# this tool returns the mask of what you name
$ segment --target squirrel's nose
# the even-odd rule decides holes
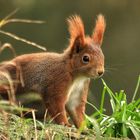
[[[98,72],[98,76],[102,77],[101,76],[105,73],[104,72],[103,70],[99,70]]]

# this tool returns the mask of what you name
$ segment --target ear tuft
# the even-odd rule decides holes
[[[101,45],[102,43],[104,33],[106,25],[105,19],[103,15],[99,14],[101,15],[98,15],[96,22],[96,23],[93,34],[92,35],[93,40],[95,44]]]
[[[85,34],[84,31],[84,26],[82,21],[80,17],[81,16],[75,15],[70,17],[67,19],[67,20],[69,28],[70,38],[70,45],[71,43],[71,46],[78,37],[81,41],[81,43],[84,43]]]

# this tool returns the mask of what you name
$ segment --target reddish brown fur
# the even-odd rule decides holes
[[[104,17],[101,15],[99,15],[97,19],[96,24],[92,37],[95,43],[96,44],[97,44],[101,45],[102,43],[104,33],[106,25]]]
[[[12,60],[8,63],[4,63],[0,65],[0,71],[5,72],[10,76],[13,82],[15,89],[16,94],[28,92],[33,91],[41,94],[43,100],[50,115],[56,123],[65,125],[69,125],[68,118],[67,120],[66,110],[70,116],[76,127],[80,127],[84,118],[85,106],[87,99],[88,92],[90,80],[89,78],[96,78],[103,74],[104,70],[104,56],[100,47],[102,41],[105,28],[105,22],[103,16],[99,15],[96,24],[94,32],[92,36],[85,36],[83,22],[79,16],[76,15],[69,18],[68,21],[70,36],[70,43],[68,48],[64,52],[60,54],[56,53],[51,53],[47,52],[43,53],[39,53],[27,54],[19,56]],[[8,86],[4,84],[0,86],[0,92],[6,92],[5,86]],[[0,79],[2,81],[7,80],[6,77],[1,76]]]
[[[67,21],[68,21],[69,28],[69,32],[71,37],[70,40],[70,46],[72,46],[75,40],[75,38],[79,37],[81,40],[82,44],[84,44],[85,35],[84,30],[84,26],[82,21],[80,17],[76,15],[75,16],[71,16]]]

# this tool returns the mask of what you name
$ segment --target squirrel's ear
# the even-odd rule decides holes
[[[70,36],[70,47],[73,47],[71,48],[76,50],[77,53],[80,49],[82,49],[81,47],[85,46],[84,45],[84,41],[85,43],[84,38],[85,40],[84,26],[82,21],[80,17],[81,16],[74,15],[76,16],[71,16],[71,17],[67,19],[69,30]]]
[[[102,43],[104,33],[106,25],[105,19],[103,15],[99,14],[101,15],[98,15],[96,22],[96,23],[92,36],[92,40],[93,38],[94,43],[100,46]]]

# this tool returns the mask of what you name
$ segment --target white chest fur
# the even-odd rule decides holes
[[[82,90],[84,89],[85,82],[89,80],[89,78],[85,77],[81,77],[77,78],[71,86],[68,93],[68,97],[67,106],[69,106],[71,109],[72,111],[73,109],[74,108],[79,105],[79,102],[78,102],[81,98],[82,94]]]

